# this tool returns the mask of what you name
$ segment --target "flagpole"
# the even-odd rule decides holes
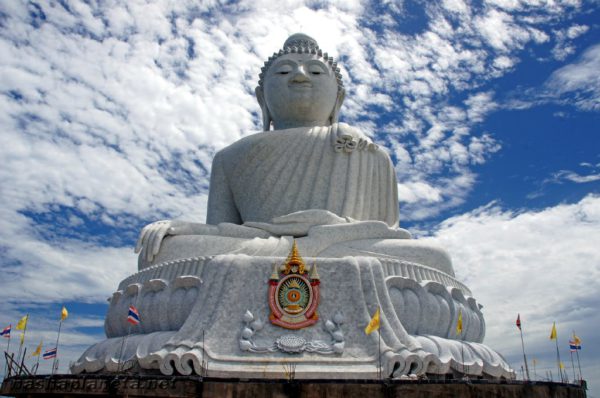
[[[379,365],[378,370],[379,376],[379,380],[383,379],[382,378],[381,358],[381,329],[380,329],[376,332],[378,332],[378,337],[379,343],[378,349]]]
[[[9,356],[10,354],[10,344],[11,336],[9,332],[8,342],[7,343],[7,348],[6,352]],[[4,374],[6,376],[8,369],[8,360],[6,360]],[[12,333],[12,324],[10,324],[10,327]]]
[[[462,366],[463,378],[468,377],[466,371],[465,372],[464,350],[464,342],[462,338],[462,329],[463,331],[462,322],[462,310],[459,309],[459,313],[457,321],[456,332],[459,341],[461,345],[461,356]]]
[[[573,336],[576,337],[579,344],[577,344],[576,354],[578,362],[579,376],[580,380],[583,380],[583,376],[582,375],[580,362],[579,355],[579,351],[581,347],[580,340],[575,333],[574,329],[573,332]]]
[[[578,362],[579,376],[580,380],[583,380],[583,376],[582,375],[580,362],[578,350],[577,349],[576,354]]]
[[[572,364],[573,377],[574,377],[573,381],[575,382],[576,378],[576,376],[574,364],[573,355],[573,351],[570,351],[570,355]]]
[[[556,322],[554,322],[552,328],[550,336],[550,339],[556,340],[555,341],[556,346],[557,362],[558,369],[561,380],[561,382],[564,382],[564,378],[561,367],[562,361],[561,363],[560,357],[558,343],[558,334],[556,328]]]
[[[377,331],[378,335],[378,351],[376,354],[378,358],[377,373],[376,377],[379,381],[382,377],[381,354],[381,344],[380,313],[380,307],[378,304],[377,309],[367,325],[364,330],[366,335],[370,335],[372,332]]]
[[[120,365],[124,347],[126,343],[126,341],[129,336],[131,332],[132,323],[131,323],[128,318],[128,324],[129,322],[127,334],[124,338],[121,346],[120,355],[119,353],[117,372],[118,373],[122,370]],[[134,307],[134,309],[137,304],[138,300],[136,298]],[[128,311],[131,311],[131,304]],[[129,314],[128,317],[129,319]],[[139,319],[138,322],[139,324]]]
[[[127,335],[123,337],[123,339],[119,355],[118,360],[117,374],[118,373],[120,373],[121,367],[121,359],[123,352],[124,346],[126,341],[129,336],[131,329],[132,324],[129,324],[128,329]]]
[[[61,315],[61,318],[59,322],[58,336],[57,337],[55,349],[56,349],[56,354],[53,361],[52,368],[52,373],[50,374],[54,375],[55,371],[56,362],[58,357],[58,347],[61,330],[62,323],[63,321]]]
[[[465,342],[461,340],[460,345],[460,355],[462,359],[463,363],[463,377],[468,377],[467,374],[467,372],[465,370]]]
[[[37,373],[37,371],[39,367],[40,358],[41,354],[41,349],[39,353],[38,351],[37,357],[37,361],[34,374],[35,376]]]
[[[29,314],[26,315],[26,320],[23,331],[20,343],[19,352],[19,354],[17,362],[20,362],[21,358],[22,348],[24,343],[25,337],[26,332],[28,323],[28,316]]]
[[[556,345],[557,359],[558,363],[557,364],[559,373],[561,378],[561,382],[564,382],[564,379],[561,367],[561,363],[559,351],[558,344],[558,339],[557,335],[555,341]]]
[[[530,380],[530,376],[528,366],[528,364],[524,348],[524,344],[523,333],[521,327],[519,327],[521,340],[522,344],[522,348],[525,366],[526,376],[527,376],[527,380]]]

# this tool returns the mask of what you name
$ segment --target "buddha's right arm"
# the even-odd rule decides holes
[[[161,244],[164,238],[169,235],[219,235],[219,226],[173,220],[163,220],[149,224],[143,228],[136,244],[135,253],[141,252],[140,257],[149,263],[153,260],[155,255],[160,251]]]
[[[257,238],[267,238],[271,236],[268,232],[257,228],[229,223],[221,223],[218,225],[212,225],[173,220],[164,220],[152,223],[143,228],[137,242],[135,252],[141,252],[140,257],[145,263],[151,263],[160,250],[163,239],[168,236],[187,235],[213,235],[217,236],[250,239]]]
[[[170,235],[220,235],[243,236],[250,235],[255,236],[262,235],[251,228],[245,228],[241,226],[241,218],[233,200],[233,195],[228,185],[222,162],[222,153],[220,152],[215,156],[211,173],[207,218],[207,224],[170,220],[157,221],[148,225],[143,228],[136,244],[135,253],[141,252],[140,257],[150,263],[159,252],[163,239]],[[230,224],[239,224],[238,228]]]
[[[224,157],[228,156],[222,151],[217,153],[213,161],[210,180],[209,194],[207,210],[207,224],[216,225],[222,223],[229,223],[241,225],[243,223],[235,202],[224,168]],[[229,159],[229,161],[235,161],[235,159]]]

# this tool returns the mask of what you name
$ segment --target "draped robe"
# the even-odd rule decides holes
[[[223,149],[215,157],[212,167],[208,207],[207,224],[215,224],[226,222],[240,224],[247,222],[270,222],[276,217],[304,210],[318,209],[327,210],[339,216],[360,220],[380,220],[392,227],[397,227],[399,218],[396,175],[391,161],[387,153],[373,144],[351,149],[344,147],[340,136],[357,131],[344,124],[335,124],[327,127],[307,127],[263,132],[246,137]]]

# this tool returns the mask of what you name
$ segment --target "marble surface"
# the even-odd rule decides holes
[[[247,136],[216,154],[212,167],[207,223],[165,220],[150,224],[142,230],[136,249],[139,253],[138,272],[122,281],[112,296],[105,323],[107,339],[89,348],[71,367],[73,372],[116,372],[124,363],[139,371],[233,377],[278,377],[283,366],[294,363],[297,378],[320,378],[325,373],[333,379],[376,378],[380,363],[385,377],[403,377],[407,375],[459,373],[494,378],[513,378],[514,372],[499,354],[483,344],[485,323],[481,308],[466,285],[456,280],[450,256],[443,249],[415,240],[399,224],[396,172],[388,154],[358,130],[337,120],[345,92],[338,64],[309,37],[299,33],[288,38],[283,49],[268,59],[261,72],[256,93],[263,115],[264,132]],[[268,296],[272,276],[288,254],[294,240],[308,264],[317,264],[320,276],[318,318],[302,319],[312,325],[292,331],[269,322],[274,296]],[[367,336],[364,329],[378,307],[381,312],[381,327]],[[126,323],[127,308],[133,304],[139,309],[141,324],[132,327]],[[462,314],[463,330],[459,335],[456,330],[458,314]]]
[[[442,374],[453,370],[491,377],[511,377],[512,371],[501,356],[481,343],[485,330],[485,324],[477,302],[457,287],[447,288],[444,283],[425,279],[417,281],[418,265],[406,271],[415,278],[389,274],[390,264],[371,257],[347,257],[339,259],[322,259],[306,258],[307,263],[318,261],[321,284],[321,302],[318,308],[319,322],[313,327],[292,331],[270,324],[267,297],[268,280],[274,262],[283,262],[285,258],[238,255],[223,255],[154,266],[123,282],[112,298],[106,325],[108,339],[90,348],[72,367],[73,372],[115,371],[121,346],[129,327],[121,315],[130,304],[138,305],[142,321],[128,338],[122,359],[136,361],[142,369],[170,374],[208,374],[212,376],[262,377],[281,373],[281,363],[292,362],[298,365],[296,372],[298,378],[313,378],[326,371],[331,378],[375,377],[380,359],[384,368],[384,374],[396,377],[410,373],[431,373]],[[377,307],[381,308],[381,347],[378,332],[366,335],[363,330]],[[304,342],[303,351],[289,352],[290,344],[280,343],[286,339]],[[463,314],[464,332],[459,336],[455,333],[458,310]],[[431,276],[425,266],[421,276]],[[343,343],[342,348],[334,349],[335,343]]]

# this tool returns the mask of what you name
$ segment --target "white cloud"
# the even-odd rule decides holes
[[[531,39],[530,33],[527,30],[515,23],[513,16],[507,13],[494,9],[490,9],[485,15],[475,18],[475,26],[482,34],[485,41],[496,50],[502,52],[507,52],[513,49],[522,47],[525,43]]]
[[[468,106],[467,112],[469,119],[474,122],[481,122],[487,114],[496,109],[498,106],[493,100],[493,93],[488,91],[489,92],[482,92],[470,95],[468,99],[463,102]]]
[[[555,356],[554,342],[547,340],[552,324],[556,320],[559,334],[559,345],[563,360],[567,360],[569,335],[574,329],[585,343],[586,351],[582,351],[584,376],[596,382],[600,379],[598,368],[591,368],[600,350],[600,339],[596,331],[600,326],[600,317],[597,310],[600,300],[597,293],[600,289],[600,254],[596,248],[596,242],[600,241],[600,197],[589,195],[577,203],[560,205],[542,210],[518,212],[503,210],[495,204],[446,220],[428,241],[435,242],[448,250],[452,257],[457,277],[469,286],[478,302],[482,303],[487,325],[486,343],[508,357],[516,369],[520,368],[522,356],[518,331],[514,325],[518,312],[522,317],[529,360],[538,358],[538,370],[552,369]]]
[[[432,203],[436,203],[441,201],[441,197],[440,190],[426,183],[418,181],[420,182],[413,182],[398,184],[398,195],[401,202],[409,204],[421,201],[424,201]]]
[[[550,77],[546,83],[548,91],[548,95],[552,96],[561,97],[567,95],[573,95],[575,105],[583,109],[592,111],[600,109],[600,76],[597,72],[600,68],[600,45],[595,45],[586,49],[582,56],[573,63],[567,65],[555,71]]]
[[[585,183],[592,182],[600,180],[600,173],[584,175],[581,175],[575,172],[566,170],[561,170],[553,175],[552,181],[556,182],[560,182],[565,180],[576,183]]]
[[[560,29],[554,32],[555,36],[556,43],[552,50],[552,53],[555,59],[559,60],[563,60],[575,52],[576,48],[572,41],[577,38],[577,37],[585,33],[589,30],[589,26],[585,25],[580,25],[576,24],[564,29]]]

